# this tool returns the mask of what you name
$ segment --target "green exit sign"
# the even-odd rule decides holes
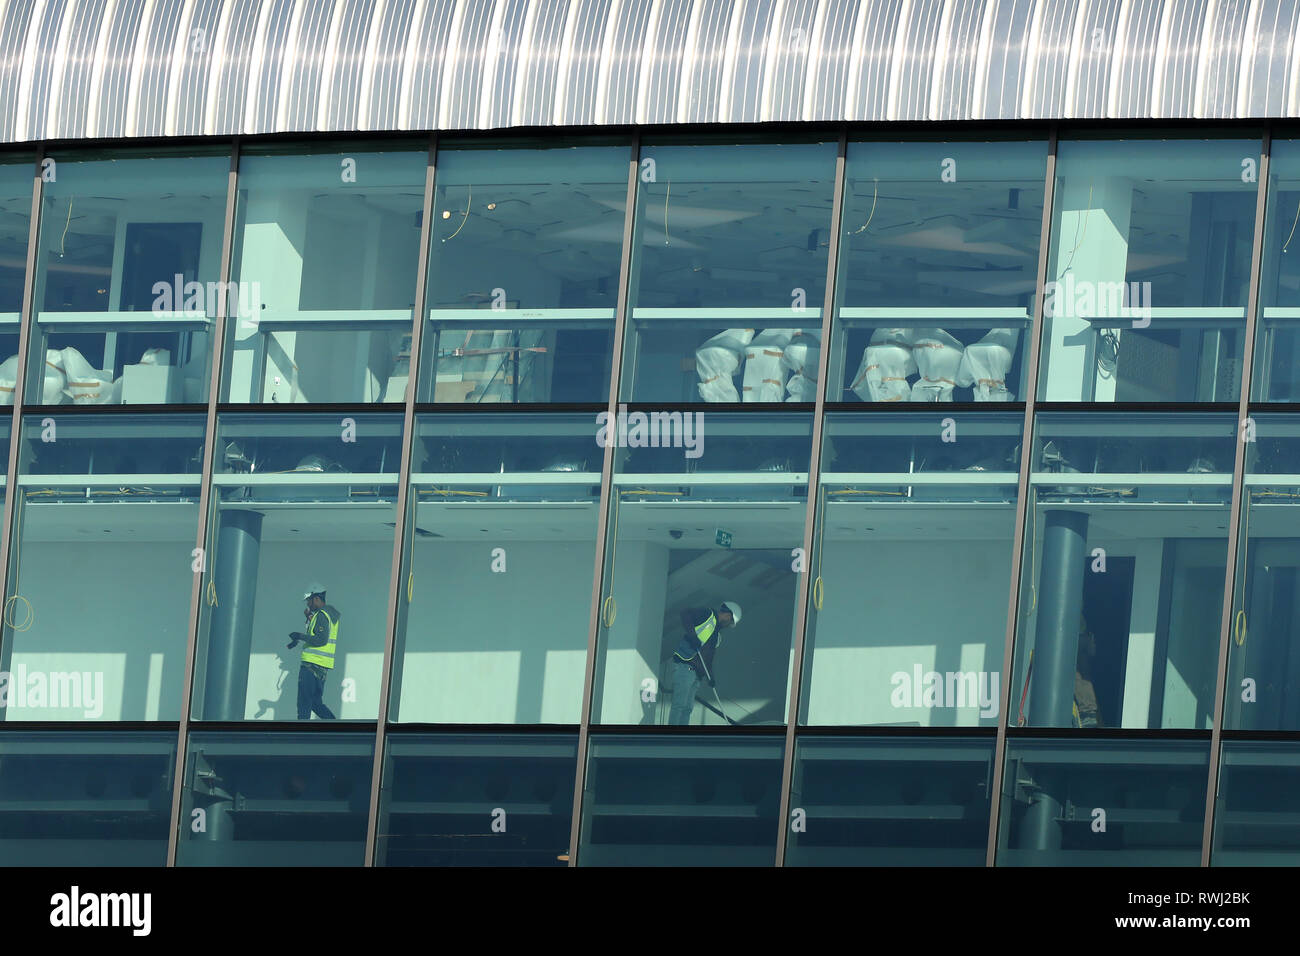
[[[717,529],[715,536],[716,544],[727,549],[732,547],[733,536],[731,532],[720,529]]]

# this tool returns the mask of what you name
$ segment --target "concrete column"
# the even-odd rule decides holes
[[[222,513],[218,536],[215,579],[220,589],[220,601],[213,609],[209,633],[202,713],[205,720],[243,720],[252,642],[252,627],[258,578],[261,529],[264,515],[257,512],[237,510]]]

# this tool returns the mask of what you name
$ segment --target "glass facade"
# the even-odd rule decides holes
[[[816,127],[810,134],[733,129],[594,135],[343,138],[107,150],[0,156],[0,372],[4,611],[0,629],[0,849],[16,864],[384,866],[1295,864],[1300,664],[1300,438],[1294,332],[1300,280],[1289,255],[1300,185],[1297,143],[1253,130],[1047,134],[1036,127],[933,136]]]

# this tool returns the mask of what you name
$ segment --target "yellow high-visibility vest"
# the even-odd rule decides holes
[[[307,625],[307,633],[310,637],[314,631],[318,615],[323,614],[329,625],[327,644],[316,646],[306,646],[302,652],[301,661],[318,665],[330,669],[334,668],[334,663],[339,624],[338,620],[333,619],[321,608],[314,612]]]

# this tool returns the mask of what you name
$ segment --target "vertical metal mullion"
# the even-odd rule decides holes
[[[616,441],[606,441],[603,453],[600,503],[598,509],[598,520],[592,598],[589,617],[589,636],[585,666],[583,698],[576,759],[575,784],[568,862],[570,868],[577,865],[590,726],[600,629],[605,558],[610,508],[619,506],[611,483]],[[626,202],[611,358],[611,374],[607,408],[610,423],[615,422],[618,406],[624,342],[633,264],[634,229],[641,141],[640,131],[633,131],[630,151]]]
[[[205,581],[210,581],[207,541],[216,441],[217,412],[220,396],[224,362],[224,340],[231,309],[229,284],[232,267],[235,224],[238,206],[238,170],[240,154],[240,139],[232,140],[219,279],[224,293],[217,298],[210,354],[209,388],[206,412],[196,545],[202,556],[200,572],[194,575],[191,598],[180,709],[167,847],[166,866],[175,867],[179,840],[179,829],[187,751],[186,747],[197,653],[198,634]]]
[[[415,439],[414,420],[418,394],[422,332],[426,324],[425,313],[431,244],[438,138],[436,131],[430,135],[421,221],[420,248],[417,270],[410,352],[414,365],[408,378],[403,414],[402,447],[397,488],[397,511],[394,524],[395,537],[390,569],[390,589],[373,757],[370,796],[363,866],[373,867],[375,863],[387,720],[390,709],[391,683],[402,588],[401,573],[407,540],[406,532],[407,518],[411,505],[409,484]]]
[[[1030,489],[1030,473],[1032,469],[1032,447],[1044,325],[1043,306],[1051,246],[1058,138],[1058,129],[1054,124],[1049,133],[1040,234],[1040,243],[1031,338],[1026,355],[1025,415],[1022,429],[1016,510],[1006,632],[1002,662],[1002,688],[990,791],[990,821],[986,847],[986,867],[994,866],[998,839],[998,830],[1014,671],[1013,663],[1018,623],[1018,607],[1025,546],[1024,536],[1028,510],[1033,507]]]
[[[1201,867],[1209,867],[1210,861],[1226,695],[1226,684],[1234,606],[1241,517],[1241,511],[1244,506],[1244,474],[1247,443],[1244,439],[1244,427],[1249,415],[1250,392],[1252,386],[1257,319],[1267,207],[1272,128],[1264,131],[1257,181],[1258,187],[1245,332],[1242,352],[1242,377],[1238,411],[1237,432],[1229,522],[1219,653],[1217,667],[1215,709],[1211,732],[1207,788],[1201,852]]]
[[[42,168],[46,151],[42,144],[36,151],[31,211],[20,317],[18,357],[15,379],[3,513],[0,536],[0,586],[4,591],[3,622],[0,626],[0,636],[6,633],[9,614],[9,573],[10,557],[14,550],[14,543],[11,539],[19,494],[17,484],[26,375],[29,358],[31,328],[34,321],[34,298],[43,187]],[[6,646],[0,648],[6,666],[13,649]]]
[[[795,751],[795,737],[801,705],[802,672],[807,620],[807,608],[813,574],[820,571],[808,562],[813,553],[819,486],[826,394],[831,385],[827,380],[831,348],[831,334],[836,301],[840,240],[843,232],[842,217],[846,167],[847,127],[841,127],[837,149],[831,215],[832,222],[823,305],[818,376],[821,385],[816,394],[808,476],[806,516],[802,545],[806,571],[799,575],[796,594],[796,615],[784,749],[778,831],[774,866],[784,866],[787,843]]]

